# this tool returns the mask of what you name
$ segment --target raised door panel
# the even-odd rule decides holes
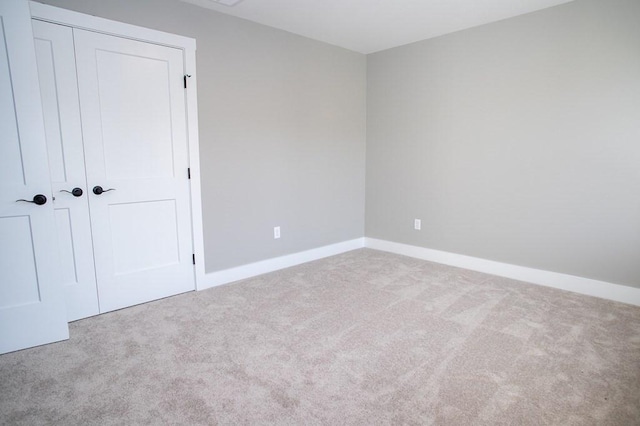
[[[187,176],[188,154],[184,90],[181,83],[184,71],[182,50],[74,29],[78,70],[88,184],[91,188],[101,187],[104,192],[89,196],[100,308],[104,312],[176,294],[195,289],[192,253],[189,183]]]
[[[102,128],[102,144],[106,180],[125,180],[159,178],[174,178],[174,143],[175,139],[172,129],[172,117],[169,60],[159,60],[155,57],[147,57],[100,50],[95,50],[96,66]],[[181,52],[170,49],[170,53],[175,53],[179,61]]]
[[[64,301],[60,285],[50,181],[31,21],[28,3],[23,0],[3,0],[0,4],[0,133],[2,140],[0,144],[0,354],[69,338]],[[36,194],[45,195],[47,202],[41,205],[30,202]]]
[[[68,316],[68,320],[72,321],[98,314],[99,310],[94,264],[87,192],[81,122],[77,83],[73,31],[70,27],[34,20],[33,27],[44,117],[46,138],[56,219],[56,228],[58,239],[58,250]],[[81,189],[81,195],[73,194],[73,189]]]

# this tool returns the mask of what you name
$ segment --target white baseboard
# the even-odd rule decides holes
[[[372,238],[360,238],[301,252],[270,259],[224,270],[205,274],[205,278],[198,286],[198,290],[202,290],[286,268],[365,247],[472,270],[535,284],[633,305],[640,306],[640,289],[581,277],[509,264],[468,256]]]
[[[240,266],[220,271],[205,274],[203,282],[198,285],[198,290],[202,290],[263,274],[331,256],[339,254],[364,247],[364,238],[360,238],[305,251],[266,260]]]
[[[640,289],[586,278],[492,261],[463,255],[371,238],[365,238],[365,247],[458,267],[540,285],[624,303],[633,305],[640,306]]]

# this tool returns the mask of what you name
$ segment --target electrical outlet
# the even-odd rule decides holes
[[[414,222],[414,229],[417,230],[421,230],[421,220],[419,219],[415,219]]]
[[[276,227],[274,227],[274,239],[279,239],[280,237],[280,227],[278,226]]]

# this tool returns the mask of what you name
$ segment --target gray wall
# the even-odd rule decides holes
[[[48,4],[123,22],[197,38],[197,57],[200,144],[206,271],[210,272],[364,236],[365,123],[366,117],[366,56],[278,30],[172,0],[46,0]],[[273,227],[280,225],[283,238],[273,240]]]
[[[560,6],[368,56],[368,83],[366,236],[633,286],[640,288],[640,0],[580,0]],[[422,231],[413,231],[413,218],[422,218]]]

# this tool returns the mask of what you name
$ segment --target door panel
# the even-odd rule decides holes
[[[11,78],[4,30],[0,35],[0,95],[0,110],[5,112],[0,119],[0,134],[3,135],[3,143],[0,144],[0,156],[3,160],[3,167],[0,168],[0,181],[10,185],[20,185],[25,183],[25,177],[23,171],[23,161],[21,153],[20,140],[18,136],[18,127],[17,118],[15,114],[8,113],[14,111],[14,105]]]
[[[102,144],[104,151],[105,175],[106,179],[128,179],[166,177],[174,177],[172,119],[169,67],[166,61],[158,60],[154,57],[144,57],[100,50],[96,50],[96,68],[98,72],[98,92],[100,99],[102,126]],[[178,50],[177,55],[182,55]]]
[[[114,274],[119,275],[151,269],[159,267],[175,265],[180,263],[177,229],[177,220],[175,200],[159,200],[159,201],[113,204],[109,206],[109,221],[111,225],[114,259]],[[148,221],[148,217],[153,217],[154,221]],[[135,256],[129,254],[135,252]]]
[[[33,232],[30,217],[26,215],[22,216],[6,217],[0,218],[0,240],[5,241],[11,241],[16,242],[11,250],[3,251],[0,261],[0,281],[20,283],[22,285],[4,286],[0,287],[0,308],[6,308],[41,302],[36,270],[34,266],[36,261],[31,243],[33,239]]]
[[[71,210],[67,208],[55,208],[56,230],[57,231],[59,255],[60,259],[59,263],[61,271],[61,282],[65,285],[75,284],[79,282],[78,275],[78,268],[76,262],[76,250],[73,243],[73,231]]]
[[[44,131],[30,13],[27,2],[22,0],[3,0],[0,4],[0,135],[2,139],[0,145],[0,354],[69,338],[64,301],[60,285],[55,235],[55,225]],[[47,203],[42,205],[15,200],[31,200],[37,193],[47,196]]]
[[[186,131],[185,97],[181,79],[184,73],[183,56],[181,50],[74,29],[88,187],[100,186],[106,191],[98,195],[91,193],[89,197],[97,279],[101,313],[195,289],[192,255],[189,184],[187,177],[188,157]]]
[[[78,95],[73,33],[70,27],[33,20],[33,27],[44,117],[47,148],[51,175],[51,186],[55,197],[56,227],[61,270],[67,308],[68,321],[72,321],[94,315],[99,313],[88,202],[79,100]],[[80,188],[83,193],[77,197],[69,193],[75,188]]]

